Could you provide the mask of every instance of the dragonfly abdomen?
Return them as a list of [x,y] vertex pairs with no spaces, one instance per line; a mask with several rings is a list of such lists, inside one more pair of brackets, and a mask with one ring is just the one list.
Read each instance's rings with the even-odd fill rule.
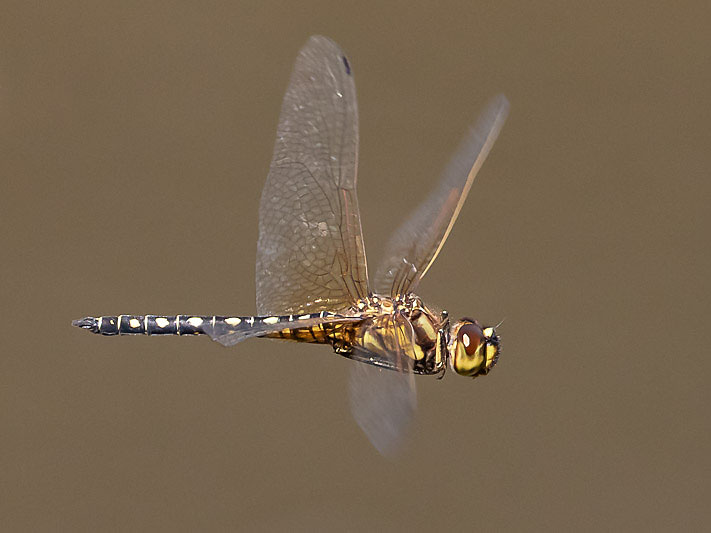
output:
[[222,325],[234,328],[242,325],[246,330],[260,323],[272,324],[289,318],[287,317],[235,317],[223,316],[179,315],[171,316],[161,315],[120,315],[116,316],[87,317],[73,321],[72,325],[85,329],[97,334],[112,336],[129,334],[134,335],[196,335],[207,334],[206,327],[214,328]]
[[327,322],[305,326],[299,326],[298,322],[294,324],[285,324],[285,328],[280,330],[268,333],[264,337],[295,341],[300,342],[324,344],[334,344],[334,342],[344,346],[352,344],[354,337],[354,331],[352,323]]
[[203,329],[203,325],[213,323],[217,320],[229,320],[229,317],[190,315],[177,315],[173,316],[157,315],[119,315],[113,316],[87,317],[73,321],[72,325],[88,330],[94,333],[108,336],[129,334],[136,335],[197,335],[206,333]]
[[328,317],[336,320],[341,317],[323,312],[314,314],[274,316],[245,316],[161,315],[128,315],[88,317],[73,321],[72,325],[106,336],[121,335],[199,335],[206,334],[212,337],[226,333],[236,333],[241,337],[262,336],[305,342],[320,343],[330,343],[335,331],[342,329],[343,324],[313,323]]

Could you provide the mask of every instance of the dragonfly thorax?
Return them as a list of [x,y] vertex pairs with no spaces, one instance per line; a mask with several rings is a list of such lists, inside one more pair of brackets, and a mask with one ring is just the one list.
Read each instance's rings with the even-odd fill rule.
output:
[[386,314],[401,314],[409,317],[412,313],[425,310],[419,297],[411,293],[404,297],[396,298],[378,294],[372,294],[367,297],[358,300],[354,307],[354,311],[365,316],[374,316]]
[[[446,341],[442,342],[442,331],[444,318],[435,313],[424,305],[419,297],[413,294],[397,298],[377,294],[373,294],[358,301],[353,311],[363,317],[363,321],[355,328],[353,341],[355,345],[363,348],[367,353],[392,354],[395,362],[400,358],[400,364],[409,366],[412,371],[418,374],[437,374],[443,370],[446,359]],[[348,356],[358,359],[357,354]]]

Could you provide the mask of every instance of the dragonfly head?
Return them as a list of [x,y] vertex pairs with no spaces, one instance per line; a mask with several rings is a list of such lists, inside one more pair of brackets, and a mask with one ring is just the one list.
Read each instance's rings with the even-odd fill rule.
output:
[[482,328],[476,320],[463,318],[452,325],[450,341],[448,346],[450,363],[454,371],[463,376],[477,377],[488,373],[498,360],[500,349],[500,340],[493,327]]

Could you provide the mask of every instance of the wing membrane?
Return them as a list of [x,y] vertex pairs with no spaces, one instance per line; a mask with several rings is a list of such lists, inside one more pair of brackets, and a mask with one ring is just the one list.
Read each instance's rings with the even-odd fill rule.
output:
[[400,315],[384,315],[373,320],[367,325],[365,335],[379,340],[376,347],[372,342],[365,346],[354,346],[354,361],[349,370],[349,387],[351,408],[354,418],[376,449],[383,455],[393,455],[398,451],[405,430],[412,418],[416,407],[416,392],[411,360],[407,355],[407,351],[414,343],[414,334],[412,326],[406,318]]
[[489,103],[474,127],[464,139],[446,169],[438,187],[430,195],[395,232],[388,243],[386,257],[376,275],[376,290],[395,297],[414,290],[436,258],[451,230],[466,198],[472,183],[498,135],[507,115],[509,104],[504,95],[499,95]]
[[348,61],[337,45],[325,37],[313,36],[300,51],[282,105],[272,162],[260,203],[256,278],[258,314],[314,313],[323,310],[333,311],[348,308],[354,301],[368,294],[367,270],[356,190],[358,139],[358,122],[355,86]]
[[274,323],[264,321],[262,317],[245,318],[236,325],[231,325],[221,322],[203,325],[203,331],[213,340],[225,346],[232,346],[248,338],[260,337],[289,328],[306,328],[326,323],[336,323],[357,322],[363,319],[359,317],[341,317],[325,316],[294,320],[287,323],[282,322]]

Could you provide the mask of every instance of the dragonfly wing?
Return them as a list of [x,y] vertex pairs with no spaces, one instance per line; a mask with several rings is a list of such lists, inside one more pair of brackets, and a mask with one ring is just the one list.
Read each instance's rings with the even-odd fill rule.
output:
[[371,330],[365,334],[382,336],[386,341],[379,346],[372,345],[354,347],[354,360],[349,370],[349,388],[351,409],[355,420],[377,450],[384,455],[394,455],[401,447],[402,437],[416,410],[416,391],[411,359],[407,355],[407,350],[414,342],[414,335],[411,324],[406,318],[397,315],[381,317],[369,326]]
[[356,190],[358,139],[358,120],[355,87],[350,65],[344,54],[334,42],[324,37],[314,35],[299,52],[281,110],[272,162],[259,207],[259,233],[256,270],[257,308],[259,314],[313,313],[323,310],[333,311],[350,307],[356,300],[368,294],[367,270]]
[[362,317],[333,317],[326,316],[303,319],[295,319],[287,324],[283,322],[275,323],[265,321],[263,317],[255,317],[245,318],[235,325],[231,325],[224,322],[203,325],[203,331],[213,340],[227,346],[232,346],[248,338],[260,337],[286,329],[308,328],[326,323],[345,323],[362,321]]
[[398,229],[392,236],[386,249],[386,256],[375,277],[377,291],[396,296],[415,290],[418,284],[436,258],[451,230],[466,198],[472,183],[498,135],[508,113],[509,103],[503,95],[498,95],[487,106],[474,127],[464,139],[446,169],[438,186]]

